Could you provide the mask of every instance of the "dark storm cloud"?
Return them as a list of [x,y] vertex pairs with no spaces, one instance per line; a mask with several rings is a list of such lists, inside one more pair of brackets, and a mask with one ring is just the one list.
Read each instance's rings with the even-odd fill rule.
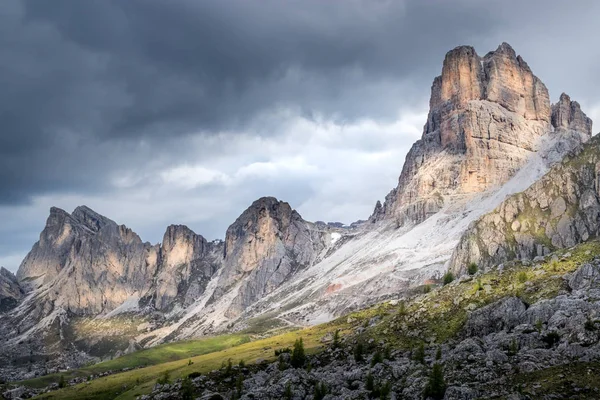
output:
[[[350,121],[365,117],[377,119],[395,118],[401,99],[413,86],[400,84],[408,80],[424,82],[440,67],[431,61],[458,42],[461,37],[485,34],[493,24],[481,5],[466,0],[450,5],[445,1],[365,1],[325,2],[320,0],[283,2],[279,1],[101,1],[58,0],[51,1],[2,2],[0,17],[0,124],[2,131],[0,138],[0,203],[27,201],[30,195],[54,191],[87,191],[108,189],[107,172],[140,161],[136,151],[120,158],[124,140],[163,138],[200,131],[206,134],[249,126],[256,116],[277,108],[291,108],[303,115]],[[277,125],[256,127],[259,133],[277,133]]]
[[[168,222],[191,223],[210,238],[219,236],[251,200],[263,195],[276,195],[303,209],[310,218],[356,219],[365,217],[377,197],[381,198],[396,181],[405,152],[418,134],[432,78],[439,73],[445,52],[460,44],[473,44],[482,55],[504,41],[510,42],[548,86],[554,101],[563,90],[600,116],[598,97],[600,49],[596,44],[600,3],[594,0],[568,1],[530,0],[254,0],[83,0],[5,0],[0,2],[0,187],[0,261],[21,257],[38,235],[49,205],[63,206],[69,210],[85,200],[99,205],[99,211],[133,226],[149,240],[158,240]],[[188,165],[193,174],[181,176],[166,188],[160,173]],[[266,161],[264,175],[239,176],[239,172]],[[294,157],[311,159],[294,167],[285,169]],[[210,183],[188,189],[185,184],[205,179]],[[404,117],[412,122],[394,125]],[[391,150],[378,166],[380,155]],[[342,131],[345,126],[354,127],[352,132]],[[228,184],[219,180],[224,173]]]

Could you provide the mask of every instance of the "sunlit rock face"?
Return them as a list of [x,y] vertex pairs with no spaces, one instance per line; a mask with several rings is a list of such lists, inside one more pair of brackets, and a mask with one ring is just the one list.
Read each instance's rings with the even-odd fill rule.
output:
[[[579,152],[552,168],[550,172],[523,192],[511,196],[493,211],[479,218],[463,235],[450,261],[450,267],[457,274],[464,273],[469,263],[475,263],[484,269],[513,259],[531,260],[538,256],[544,256],[558,248],[570,247],[600,235],[600,138],[596,135]],[[575,124],[584,123],[587,130],[587,118],[580,118]]]
[[228,229],[226,235],[224,268],[219,284],[219,289],[215,294],[215,300],[226,291],[238,286],[237,294],[227,312],[227,316],[236,316],[246,307],[274,290],[288,278],[303,268],[312,264],[325,247],[324,234],[312,224],[306,221],[287,203],[271,197],[264,197],[254,202]]
[[162,246],[143,242],[135,232],[83,206],[78,208],[71,214],[57,208],[52,208],[46,225],[38,240],[19,268],[17,275],[20,284],[28,291],[36,291],[34,298],[30,303],[32,321],[41,319],[59,307],[79,315],[95,315],[110,312],[132,297],[148,299],[145,303],[159,310],[171,309],[175,304],[188,305],[203,293],[206,284],[223,262],[223,244],[208,242],[185,226],[173,225],[168,228],[164,236]]
[[568,95],[564,93],[561,94],[559,102],[552,106],[552,124],[558,132],[560,130],[572,131],[580,133],[584,141],[588,140],[592,133],[592,120],[583,113],[578,102],[572,101]]
[[159,310],[169,309],[175,301],[184,306],[191,304],[194,300],[204,293],[207,283],[222,263],[224,245],[220,242],[207,242],[205,238],[196,234],[186,226],[180,225],[170,225],[164,235],[160,253],[161,257],[160,266],[156,281],[154,305]]
[[23,298],[24,293],[18,282],[16,277],[9,271],[4,268],[5,267],[0,267],[0,312],[6,311],[15,307],[19,301]]
[[79,207],[71,214],[55,208],[52,209],[45,228],[40,237],[18,270],[17,276],[22,285],[30,291],[37,289],[31,315],[40,318],[59,307],[77,314],[88,314],[93,315],[109,311],[117,307],[133,294],[141,294],[149,289],[157,269],[159,258],[159,248],[143,242],[138,235],[128,228],[98,214],[86,207]]
[[401,226],[407,222],[419,223],[439,210],[452,196],[479,193],[500,186],[513,176],[524,164],[531,153],[537,149],[538,139],[544,134],[551,131],[551,109],[548,92],[544,84],[535,76],[522,58],[508,44],[504,43],[496,50],[481,58],[471,46],[461,46],[449,52],[445,58],[441,75],[435,78],[431,90],[430,109],[421,140],[415,143],[408,154],[397,187],[389,193],[384,204],[376,208],[371,221],[394,217]]

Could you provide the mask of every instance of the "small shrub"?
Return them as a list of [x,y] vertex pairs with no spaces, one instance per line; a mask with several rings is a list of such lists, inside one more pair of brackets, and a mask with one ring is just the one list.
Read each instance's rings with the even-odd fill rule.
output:
[[375,387],[374,378],[371,373],[372,372],[369,372],[366,377],[365,385],[365,389],[369,391],[373,391],[374,387]]
[[519,344],[516,338],[513,338],[509,346],[508,353],[509,356],[513,356],[517,354],[519,350]]
[[474,287],[476,291],[480,291],[483,290],[483,285],[481,281],[481,279],[477,279],[477,281],[475,283]]
[[446,386],[444,379],[443,370],[441,365],[436,362],[433,366],[432,372],[423,393],[423,397],[426,398],[430,397],[434,399],[439,400],[443,399],[445,394]]
[[517,279],[519,283],[523,283],[527,282],[528,278],[527,273],[524,271],[520,271],[517,275]]
[[371,365],[372,367],[379,363],[383,362],[383,358],[382,354],[378,349],[374,354],[371,361]]
[[392,360],[393,356],[392,358],[391,347],[388,345],[387,344],[384,348],[383,357],[388,360]]
[[406,305],[404,301],[401,301],[399,304],[398,310],[398,314],[403,316],[404,315],[407,313],[406,309]]
[[188,366],[194,365],[193,364],[193,363],[191,359],[189,360],[188,361]]
[[450,284],[453,280],[454,282],[454,274],[451,272],[449,271],[445,273],[443,277],[443,284],[446,285]]
[[63,375],[62,374],[59,378],[58,385],[59,388],[64,388],[68,385],[67,384]]
[[424,285],[422,291],[425,294],[432,292],[430,291],[432,290],[430,285]]
[[379,390],[380,398],[382,400],[386,400],[388,399],[391,392],[392,386],[391,382],[387,381],[385,381],[381,386]]
[[289,365],[285,362],[280,360],[278,363],[278,368],[280,371],[284,371],[288,369],[289,367]]
[[232,361],[230,357],[227,362],[226,368],[225,370],[225,374],[227,375],[231,375],[233,367]]
[[314,400],[322,400],[328,393],[329,392],[327,386],[322,382],[315,384],[314,394],[313,396]]
[[354,358],[356,362],[360,362],[364,361],[364,345],[362,341],[358,341],[354,348]]
[[476,274],[478,270],[478,266],[476,263],[472,262],[468,265],[467,271],[469,275],[474,275]]
[[442,352],[441,347],[437,347],[439,348],[437,349],[435,359],[437,360],[441,360],[442,354]]
[[535,324],[535,327],[539,334],[540,333],[541,333],[543,327],[543,323],[542,321],[538,319]]
[[417,348],[417,349],[413,351],[413,360],[420,363],[424,364],[425,360],[425,354],[424,345],[422,342]]
[[162,384],[160,385],[169,384],[170,382],[170,373],[167,369],[167,371],[164,371],[163,373],[157,381],[157,383]]
[[589,331],[593,331],[597,330],[596,326],[594,321],[590,319],[587,319],[584,325],[585,330]]
[[286,385],[286,387],[284,393],[284,399],[287,400],[292,400],[293,396],[293,394],[290,381]]
[[279,355],[287,353],[291,353],[292,351],[289,347],[288,348],[276,349],[274,352],[275,356],[279,356]]
[[341,346],[339,330],[340,329],[336,330],[333,337],[332,348],[335,349],[339,348]]
[[240,397],[241,397],[243,389],[243,376],[242,374],[238,374],[236,381],[236,390],[239,398]]
[[549,332],[549,333],[545,335],[542,339],[543,342],[548,346],[546,347],[551,348],[560,341],[560,335],[556,332]]
[[291,365],[295,368],[300,368],[304,366],[306,359],[305,351],[302,338],[300,338],[295,341],[290,361]]
[[181,395],[182,400],[192,400],[194,399],[194,395],[195,389],[193,384],[190,378],[186,377],[187,378],[184,378],[181,384]]
[[242,358],[237,365],[241,368],[245,368],[246,364],[245,366],[245,362]]

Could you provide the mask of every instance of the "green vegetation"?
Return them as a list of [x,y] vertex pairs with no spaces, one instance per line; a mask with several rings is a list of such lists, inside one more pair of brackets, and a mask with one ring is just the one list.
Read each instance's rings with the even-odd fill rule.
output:
[[447,285],[454,281],[454,274],[451,272],[449,271],[445,273],[443,277],[443,285]]
[[329,392],[329,391],[326,385],[322,382],[315,384],[313,399],[316,400],[322,400]]
[[433,366],[432,372],[430,376],[427,384],[424,390],[423,397],[426,398],[430,397],[434,399],[443,399],[446,389],[446,385],[444,379],[443,370],[441,364],[435,363]]
[[364,345],[363,343],[360,339],[355,346],[353,351],[355,362],[360,362],[364,361]]
[[424,344],[421,342],[418,347],[414,350],[413,355],[413,360],[419,362],[423,364],[425,363],[425,353]]
[[305,349],[304,348],[303,340],[304,339],[300,338],[295,341],[293,350],[291,356],[290,361],[291,365],[295,368],[299,368],[303,367],[306,361]]
[[339,330],[336,330],[333,337],[332,346],[333,349],[336,349],[341,347],[340,338],[340,334]]
[[378,349],[374,354],[371,361],[371,365],[372,367],[379,363],[383,362],[383,356],[382,354]]
[[[356,361],[363,361],[367,350],[364,343],[383,341],[388,347],[379,349],[386,359],[392,349],[413,350],[413,356],[420,361],[425,359],[424,337],[429,343],[438,345],[456,336],[464,326],[468,312],[508,296],[518,296],[528,304],[547,298],[553,297],[566,288],[563,276],[600,253],[600,241],[591,241],[568,250],[571,256],[563,257],[567,250],[557,252],[556,260],[543,263],[534,269],[516,262],[506,263],[502,275],[492,270],[479,274],[477,288],[472,282],[464,281],[436,288],[425,294],[418,294],[410,300],[395,304],[385,303],[349,314],[326,324],[251,341],[248,335],[230,335],[158,346],[109,361],[59,375],[51,375],[21,383],[35,387],[43,387],[60,379],[70,380],[75,377],[86,377],[110,370],[116,371],[126,367],[144,367],[110,375],[39,396],[44,399],[110,399],[129,400],[151,391],[154,384],[168,372],[171,381],[206,373],[219,368],[225,359],[237,364],[242,360],[250,365],[259,360],[274,361],[277,353],[291,352],[290,360],[296,355],[297,365],[306,365],[306,356],[326,348],[322,338],[333,337],[333,343],[341,342],[340,338],[361,327],[367,327],[357,340],[353,350]],[[548,346],[556,345],[559,339],[550,332],[546,335]],[[373,388],[383,392],[384,383],[373,382]],[[527,275],[526,283],[519,278],[522,271]],[[434,375],[444,371],[432,371],[431,379],[435,384]],[[519,343],[511,343],[515,354]],[[232,386],[237,377],[233,375]],[[592,320],[587,327],[594,325]]]
[[287,400],[292,400],[293,396],[293,394],[290,381],[288,382],[285,389],[284,395],[284,399]]
[[[515,387],[521,387],[521,393],[532,398],[542,398],[539,393],[551,393],[555,394],[556,398],[571,399],[595,399],[599,396],[593,389],[600,387],[600,363],[596,362],[580,362],[552,367],[527,373],[522,373],[513,378],[510,384]],[[573,389],[575,387],[580,388],[576,393]]]
[[468,265],[467,271],[469,275],[474,275],[476,274],[478,270],[478,265],[475,263],[473,262]]

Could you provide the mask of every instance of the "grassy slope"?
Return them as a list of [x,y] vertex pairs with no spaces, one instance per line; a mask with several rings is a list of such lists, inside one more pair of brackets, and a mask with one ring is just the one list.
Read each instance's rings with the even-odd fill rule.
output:
[[96,375],[108,371],[117,371],[126,368],[134,368],[159,364],[171,361],[175,361],[222,350],[251,341],[248,335],[224,335],[223,336],[211,337],[199,340],[185,341],[161,345],[151,348],[142,350],[108,361],[103,362],[61,374],[52,374],[22,382],[27,386],[37,388],[43,388],[54,382],[58,382],[60,376],[62,375],[68,380],[78,377],[86,377],[92,375]]
[[[592,241],[557,253],[559,259],[554,261],[549,260],[536,268],[515,263],[507,266],[502,274],[492,271],[466,281],[458,282],[416,297],[410,301],[394,304],[386,303],[354,313],[326,324],[286,333],[268,338],[238,345],[231,342],[223,349],[208,353],[210,346],[205,346],[206,354],[191,357],[194,365],[188,365],[188,354],[177,361],[166,362],[101,378],[40,396],[45,399],[134,399],[137,395],[149,393],[157,379],[168,370],[172,380],[194,372],[208,372],[218,368],[229,358],[235,363],[243,359],[246,363],[274,359],[274,349],[292,346],[297,338],[302,337],[308,353],[317,352],[324,346],[322,339],[325,335],[339,329],[346,335],[358,326],[367,326],[369,320],[377,316],[382,322],[366,330],[366,337],[382,340],[396,348],[409,349],[421,342],[441,343],[457,335],[466,320],[469,310],[475,309],[507,296],[518,296],[530,304],[544,298],[554,297],[563,287],[563,275],[574,270],[600,253],[600,242]],[[181,346],[197,346],[203,340],[165,345],[127,356],[135,358],[140,357],[157,361],[172,359]],[[74,375],[85,376],[97,368],[105,368],[102,364],[75,371]],[[109,369],[131,365],[127,358],[112,360],[113,367]],[[31,382],[58,380],[57,375],[50,378],[40,378]],[[213,338],[216,347],[220,338]],[[571,256],[562,258],[568,251]],[[224,336],[223,338],[235,338],[235,336]]]
[[[286,333],[281,335],[242,344],[226,349],[193,357],[187,357],[178,361],[172,361],[103,377],[78,385],[49,393],[38,397],[46,399],[133,399],[138,395],[149,392],[158,378],[168,371],[171,379],[187,376],[190,372],[209,372],[220,367],[224,361],[231,359],[233,363],[237,363],[241,360],[250,363],[262,360],[269,360],[274,359],[274,349],[293,346],[296,339],[302,337],[308,353],[319,351],[323,344],[320,340],[328,333],[345,327],[340,323],[330,323],[315,327]],[[177,348],[179,344],[175,343],[172,348]],[[192,366],[187,364],[189,360],[193,362]],[[152,354],[153,349],[147,351]]]

